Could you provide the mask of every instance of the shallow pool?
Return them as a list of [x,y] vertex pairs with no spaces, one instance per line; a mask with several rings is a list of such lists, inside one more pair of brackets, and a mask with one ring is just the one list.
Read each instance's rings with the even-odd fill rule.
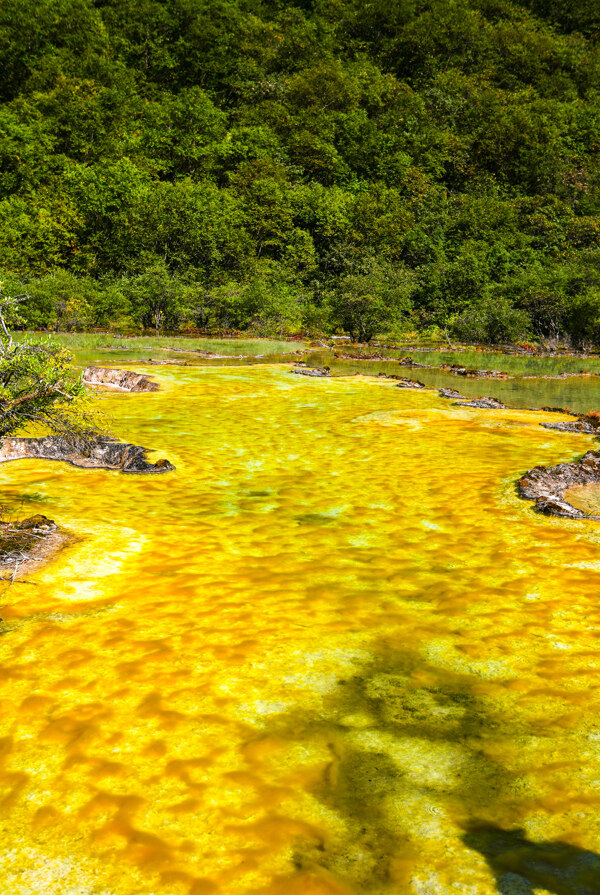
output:
[[534,464],[566,460],[594,445],[590,437],[545,431],[540,413],[456,408],[433,392],[400,391],[392,382],[360,376],[311,380],[278,366],[137,368],[155,375],[162,389],[152,394],[108,394],[104,402],[118,434],[173,460],[178,471],[164,476],[136,477],[34,460],[0,466],[6,513],[43,512],[80,536],[50,566],[3,591],[0,696],[1,891],[17,895],[248,895],[379,895],[483,895],[546,891],[599,892],[600,666],[599,523],[541,518],[515,494],[516,477]]

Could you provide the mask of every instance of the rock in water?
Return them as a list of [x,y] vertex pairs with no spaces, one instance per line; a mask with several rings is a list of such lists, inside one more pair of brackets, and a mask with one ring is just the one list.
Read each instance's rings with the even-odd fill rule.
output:
[[392,377],[395,378],[399,378],[399,380],[396,387],[401,388],[419,389],[423,389],[427,387],[423,383],[419,381],[401,377]]
[[432,366],[429,364],[422,364],[414,361],[411,356],[407,356],[399,360],[399,365],[402,366],[417,368],[429,368]]
[[159,385],[143,375],[132,371],[90,366],[85,369],[83,379],[86,384],[110,387],[130,392],[151,392],[158,391]]
[[466,401],[456,401],[454,406],[462,406],[483,409],[506,409],[506,405],[499,401],[499,400],[492,397],[484,397]]
[[578,419],[577,421],[570,422],[542,423],[540,425],[545,428],[558,431],[591,434],[597,434],[598,430],[589,423],[582,419]]
[[300,375],[311,377],[320,378],[330,377],[330,371],[329,367],[315,368],[305,368],[299,367],[290,371],[290,372],[295,374]]
[[21,521],[12,524],[12,528],[16,531],[38,530],[47,532],[56,530],[57,526],[55,522],[40,514],[36,514]]
[[461,393],[454,389],[445,388],[441,388],[437,390],[439,394],[442,397],[450,399],[457,399],[468,400]]
[[397,387],[402,388],[408,388],[423,389],[427,388],[423,382],[394,374],[379,373],[377,378],[380,378],[397,381]]
[[600,452],[589,451],[578,461],[571,463],[562,463],[552,467],[537,466],[527,472],[518,482],[518,489],[521,497],[536,502],[536,510],[544,514],[568,518],[596,518],[571,505],[564,497],[566,491],[573,486],[600,483]]
[[11,581],[28,573],[48,561],[74,538],[71,534],[63,530],[52,520],[40,513],[20,521],[8,522],[0,522],[0,571],[5,572],[8,568],[10,575],[0,574],[0,581]]
[[507,379],[512,378],[505,371],[471,369],[459,364],[446,364],[441,364],[440,369],[452,374],[469,378],[502,379]]
[[58,435],[39,438],[4,438],[0,446],[0,462],[26,458],[58,460],[83,468],[103,468],[134,474],[152,474],[168,472],[176,468],[168,460],[162,459],[153,464],[146,459],[147,448],[119,442],[109,437],[98,437],[90,440]]

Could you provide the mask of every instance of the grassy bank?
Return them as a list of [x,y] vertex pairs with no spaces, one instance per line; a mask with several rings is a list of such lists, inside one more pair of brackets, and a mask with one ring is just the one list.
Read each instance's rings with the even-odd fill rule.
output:
[[27,336],[28,340],[42,342],[50,339],[74,351],[87,351],[108,348],[113,348],[119,351],[160,350],[175,350],[194,352],[199,351],[232,356],[250,356],[275,355],[295,352],[304,347],[306,343],[266,339],[238,338],[213,338],[170,336],[147,336],[121,337],[106,333],[23,333],[20,338]]

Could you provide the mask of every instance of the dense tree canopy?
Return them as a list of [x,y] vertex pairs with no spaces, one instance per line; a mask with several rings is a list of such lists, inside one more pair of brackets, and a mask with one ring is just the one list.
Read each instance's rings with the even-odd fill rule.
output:
[[[298,0],[5,0],[0,6],[0,265],[4,280],[32,293],[26,322],[37,327],[226,327],[283,330],[342,327],[358,336],[417,327],[450,326],[471,337],[493,340],[527,334],[548,339],[569,337],[577,344],[600,342],[600,5],[594,0]],[[357,325],[359,309],[369,326]]]

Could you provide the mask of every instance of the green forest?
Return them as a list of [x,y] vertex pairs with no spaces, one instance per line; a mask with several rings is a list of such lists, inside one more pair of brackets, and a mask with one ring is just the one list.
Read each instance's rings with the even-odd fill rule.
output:
[[600,4],[594,0],[256,0],[4,0],[0,6],[0,275],[5,293],[31,295],[20,307],[20,325],[35,329],[70,330],[244,332],[273,335],[346,333],[356,340],[414,332],[492,343],[526,340],[584,348],[600,345]]

